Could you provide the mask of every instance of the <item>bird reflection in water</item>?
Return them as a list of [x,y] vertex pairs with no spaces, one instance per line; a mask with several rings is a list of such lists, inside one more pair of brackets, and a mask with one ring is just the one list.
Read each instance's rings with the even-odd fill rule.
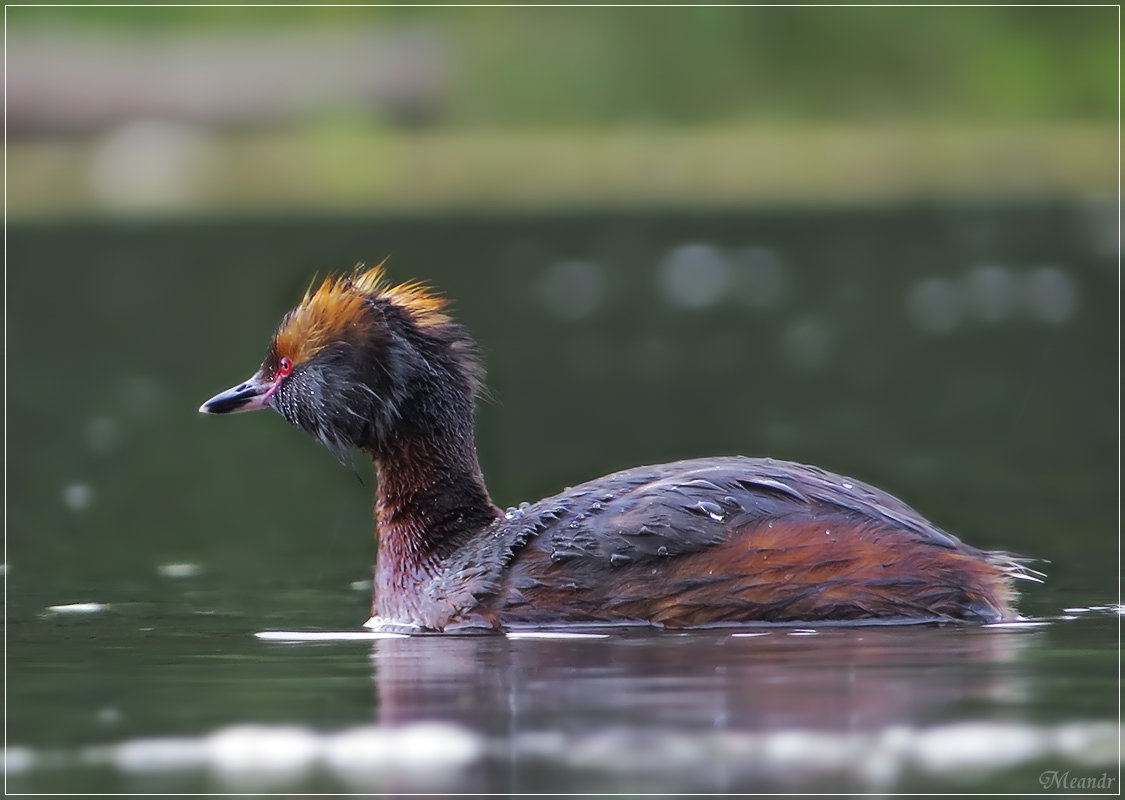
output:
[[539,787],[548,773],[556,789],[580,790],[603,786],[606,777],[624,786],[703,791],[802,786],[818,774],[835,786],[852,785],[867,788],[896,781],[901,770],[927,763],[937,739],[926,735],[966,706],[1002,703],[1027,684],[1019,656],[1038,631],[920,626],[871,626],[856,628],[821,628],[809,634],[787,627],[753,629],[754,637],[719,631],[653,634],[614,633],[604,638],[514,640],[495,636],[424,636],[376,641],[373,647],[377,723],[392,726],[439,720],[465,726],[504,750],[511,791]]

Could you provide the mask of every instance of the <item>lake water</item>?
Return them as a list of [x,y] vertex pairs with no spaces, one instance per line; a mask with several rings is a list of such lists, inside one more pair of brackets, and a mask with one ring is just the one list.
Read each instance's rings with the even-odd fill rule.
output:
[[[1117,338],[1116,209],[1093,203],[850,210],[603,214],[501,218],[227,220],[204,222],[21,224],[9,228],[7,302],[6,788],[13,792],[857,791],[1042,792],[1119,791]],[[369,611],[372,471],[359,461],[349,470],[272,414],[201,418],[198,403],[255,370],[273,327],[316,273],[390,255],[393,278],[428,278],[445,292],[486,353],[491,393],[477,420],[482,464],[497,503],[514,506],[623,466],[736,452],[810,462],[885,487],[970,543],[1043,559],[1046,584],[1026,586],[1021,608],[1032,623],[1012,626],[775,627],[689,632],[590,632],[574,638],[489,635],[356,638]],[[311,632],[352,634],[317,641]]]

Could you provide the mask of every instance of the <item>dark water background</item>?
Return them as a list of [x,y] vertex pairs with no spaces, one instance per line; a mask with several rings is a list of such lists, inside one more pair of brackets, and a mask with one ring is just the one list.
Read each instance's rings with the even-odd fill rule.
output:
[[[875,209],[404,219],[244,219],[224,222],[18,225],[9,228],[7,300],[7,778],[9,791],[423,790],[536,791],[828,789],[1040,792],[1043,771],[1117,778],[1118,616],[1107,607],[1118,600],[1118,381],[1116,219],[1112,205],[1058,204]],[[255,639],[261,630],[357,630],[369,613],[373,476],[363,462],[352,473],[273,414],[201,418],[198,403],[254,372],[274,326],[312,277],[391,254],[391,277],[432,280],[483,345],[492,397],[479,410],[477,444],[496,502],[512,506],[616,469],[661,460],[738,453],[810,462],[885,487],[970,543],[1046,559],[1047,584],[1027,587],[1022,612],[1048,624],[1016,628],[774,629],[741,639],[728,632],[635,633],[571,640],[428,636],[367,642],[285,644]],[[87,613],[51,606],[99,603]]]

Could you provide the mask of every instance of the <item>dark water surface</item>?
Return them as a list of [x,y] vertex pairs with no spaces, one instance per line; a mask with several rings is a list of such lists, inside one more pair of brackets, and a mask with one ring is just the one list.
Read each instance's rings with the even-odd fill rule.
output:
[[[502,219],[248,220],[208,223],[18,225],[9,229],[7,301],[7,787],[9,791],[809,791],[1118,791],[1118,485],[1116,220],[1112,206],[1062,204],[851,211],[604,215]],[[679,633],[630,631],[578,638],[442,636],[292,643],[255,638],[259,631],[359,631],[370,610],[371,468],[357,461],[355,475],[271,413],[210,420],[194,412],[201,401],[254,372],[274,325],[315,273],[392,255],[391,276],[433,280],[483,345],[492,396],[480,409],[478,435],[483,467],[497,503],[512,506],[616,469],[661,460],[738,453],[810,462],[885,487],[970,543],[1045,559],[1046,584],[1027,587],[1021,609],[1042,624],[996,627],[767,628]]]

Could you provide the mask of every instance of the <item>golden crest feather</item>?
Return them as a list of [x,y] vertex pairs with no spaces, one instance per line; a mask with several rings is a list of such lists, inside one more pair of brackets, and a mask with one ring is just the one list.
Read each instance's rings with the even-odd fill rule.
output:
[[445,312],[446,300],[436,294],[425,284],[414,281],[394,286],[388,284],[384,267],[385,261],[367,270],[361,263],[348,275],[327,275],[315,289],[310,285],[299,304],[286,315],[275,333],[272,351],[278,356],[287,356],[296,365],[308,360],[325,347],[348,336],[365,335],[378,320],[365,311],[370,302],[383,299],[407,312],[416,325],[427,327],[451,322]]

